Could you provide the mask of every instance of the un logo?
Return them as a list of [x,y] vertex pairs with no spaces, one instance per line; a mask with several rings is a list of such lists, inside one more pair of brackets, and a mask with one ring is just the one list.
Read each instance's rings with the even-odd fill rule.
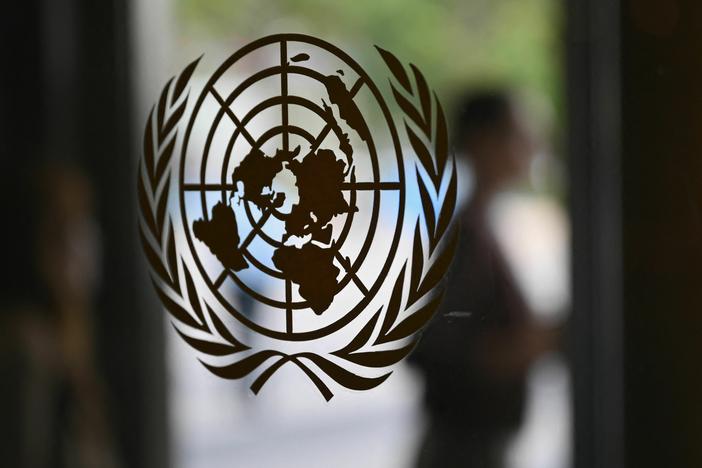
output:
[[253,374],[252,389],[256,394],[281,365],[293,364],[305,373],[328,401],[333,384],[360,391],[380,385],[392,372],[388,369],[412,351],[421,330],[436,310],[442,295],[441,281],[452,259],[456,238],[451,222],[456,200],[456,169],[449,152],[446,125],[440,103],[415,65],[406,68],[393,54],[378,47],[379,57],[391,75],[389,94],[398,112],[392,112],[378,87],[360,65],[342,50],[320,39],[300,34],[279,34],[253,41],[230,56],[209,78],[198,85],[193,77],[199,58],[168,82],[147,120],[138,183],[141,239],[157,292],[179,335],[200,354],[203,365],[217,376],[233,380]]

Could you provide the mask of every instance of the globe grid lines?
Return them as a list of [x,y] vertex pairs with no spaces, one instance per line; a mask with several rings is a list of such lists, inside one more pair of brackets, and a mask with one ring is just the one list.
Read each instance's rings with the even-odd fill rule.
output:
[[[226,174],[229,158],[238,133],[244,136],[252,150],[260,148],[269,138],[277,134],[282,134],[284,152],[289,153],[290,127],[288,120],[288,104],[297,99],[288,97],[287,68],[287,41],[280,41],[280,78],[281,94],[260,103],[252,109],[243,119],[239,119],[228,104],[236,98],[236,92],[229,96],[224,100],[212,85],[209,90],[235,125],[236,129],[231,138],[226,153],[226,158],[222,165],[222,181],[226,183]],[[267,243],[275,247],[280,245],[264,233],[262,228],[271,213],[282,220],[275,208],[268,211],[257,221],[253,221],[249,205],[250,201],[245,201],[246,213],[252,228],[247,238],[246,242],[242,242],[239,248],[247,259],[258,269],[269,276],[281,278],[282,272],[276,271],[259,262],[248,249],[248,244],[253,238],[252,234],[260,236]],[[246,128],[246,124],[263,109],[279,103],[281,107],[281,125],[270,129],[257,139],[253,138]],[[307,100],[300,99],[297,103],[315,112],[327,122],[314,141],[310,141],[309,136],[304,134],[304,130],[297,128],[292,132],[304,137],[310,144],[310,153],[316,150],[332,128],[337,129],[318,106]],[[336,288],[335,295],[347,285],[349,276],[363,294],[368,294],[368,289],[358,277],[355,270],[360,266],[360,261],[352,266],[339,254],[338,249],[344,243],[340,242],[331,244],[335,247],[335,258],[347,275]],[[291,279],[283,278],[285,282],[286,331],[292,332],[292,319]],[[215,283],[219,288],[228,274],[235,282],[250,293],[255,292],[241,282],[234,271],[225,268]],[[354,98],[364,81],[359,77],[354,84],[350,93]],[[348,231],[353,215],[354,203],[349,213],[344,228],[344,238]],[[203,214],[207,220],[206,200],[203,192],[201,196],[203,207]],[[354,185],[349,185],[353,197],[355,201]],[[301,308],[307,306],[306,300],[300,304]],[[226,200],[226,191],[222,190],[222,197]],[[263,302],[263,296],[256,294],[257,298]],[[207,155],[202,161],[203,167],[207,161]],[[377,171],[374,169],[374,175],[377,181]],[[214,123],[211,128],[215,128],[218,122]],[[342,136],[337,134],[340,141]],[[374,187],[374,192],[379,191]]]
[[[337,138],[341,141],[343,136],[333,116],[329,116],[316,104],[306,99],[287,95],[287,60],[282,52],[285,48],[285,41],[281,41],[281,95],[269,98],[257,104],[243,118],[238,119],[230,108],[224,112],[234,116],[233,121],[236,127],[229,141],[221,169],[222,185],[226,184],[227,170],[235,141],[239,134],[243,135],[249,143],[254,140],[251,150],[258,149],[267,142],[267,138],[280,133],[283,137],[283,151],[289,152],[289,145],[284,142],[289,140],[289,130],[305,138],[310,145],[309,153],[316,151],[331,129],[335,131]],[[289,125],[287,118],[287,105],[293,103],[312,111],[325,120],[325,125],[313,142],[310,134],[302,129]],[[247,123],[262,111],[277,104],[281,104],[281,125],[269,129],[255,140],[248,131],[244,132]],[[363,293],[368,291],[356,274],[363,260],[362,258],[349,268],[345,263],[339,263],[352,278],[344,277],[337,287],[335,294],[341,291],[352,279]],[[271,238],[262,231],[262,226],[253,219],[250,208],[250,202],[246,201],[244,206],[249,223],[265,242],[274,247],[283,245]],[[244,250],[244,254],[262,273],[287,281],[279,272],[271,269],[254,258],[250,251]],[[354,214],[352,210],[347,216],[342,234],[333,248],[339,249],[349,231]],[[240,85],[225,99],[217,98],[218,102],[225,105],[233,102],[243,90]],[[360,78],[355,81],[349,94],[354,98],[363,85],[364,80]],[[355,194],[352,189],[356,186],[348,185],[352,192],[351,208],[355,208]],[[375,160],[377,160],[377,152],[371,142],[370,150]],[[227,199],[226,190],[222,190],[222,202]],[[279,219],[284,220],[274,208],[273,215]],[[289,300],[286,299],[286,310],[291,310]],[[374,166],[374,178],[378,179],[378,172]],[[307,305],[304,300],[299,306],[303,308]],[[240,287],[244,282],[235,280]],[[201,201],[206,206],[204,194]],[[234,271],[229,270],[230,275],[236,275]],[[207,151],[203,160],[206,164]],[[378,208],[374,203],[374,212]],[[315,76],[323,75],[314,72]],[[218,123],[216,118],[213,127]],[[208,217],[205,210],[203,216]],[[247,286],[244,290],[251,291]]]
[[[288,95],[288,84],[287,41],[280,41],[280,84],[281,94],[262,101],[249,110],[243,118],[239,119],[229,105],[247,88],[241,84],[224,100],[212,85],[210,91],[226,113],[235,125],[235,130],[230,138],[221,167],[221,176],[222,184],[226,183],[227,171],[234,144],[239,134],[243,135],[249,144],[250,150],[259,149],[272,137],[278,134],[282,135],[284,153],[289,153],[289,133],[292,128],[293,133],[303,137],[310,145],[309,154],[317,150],[330,131],[334,129],[339,140],[343,138],[333,116],[329,116],[316,104],[306,99]],[[327,122],[313,141],[311,135],[303,129],[289,125],[287,108],[290,103],[299,105],[314,112]],[[281,125],[269,129],[256,139],[246,129],[246,124],[263,110],[279,104],[281,108]],[[244,255],[257,269],[266,274],[285,281],[286,298],[285,303],[287,329],[291,329],[292,311],[291,287],[290,280],[283,277],[282,272],[274,270],[258,261],[243,242],[240,249]],[[346,274],[335,288],[336,295],[352,280],[363,294],[367,294],[368,290],[356,273],[363,259],[350,266],[335,251],[335,258]],[[262,222],[254,220],[250,208],[251,201],[244,201],[245,211],[253,232],[274,248],[283,245],[263,232],[263,226],[268,217]],[[351,210],[347,215],[342,234],[332,246],[337,252],[344,242],[352,221],[355,204],[354,185],[349,185],[352,195]],[[349,92],[351,97],[355,97],[365,81],[359,76]],[[314,76],[318,82],[322,75],[315,71],[305,68],[310,73],[300,73]],[[206,199],[202,193],[203,214],[207,220]],[[237,276],[235,271],[226,269],[219,275]],[[274,207],[271,212],[276,218],[284,220],[285,216],[281,216]],[[374,146],[370,141],[369,148],[377,161],[377,153]],[[208,148],[202,160],[202,166],[206,164],[209,153]],[[238,278],[232,278],[241,288],[245,284]],[[227,200],[226,190],[222,190],[222,202]],[[306,301],[301,301],[298,307],[303,308],[308,305]],[[210,133],[219,123],[216,117]],[[378,175],[374,166],[374,176],[377,181]],[[245,286],[246,292],[253,292],[249,287]],[[252,80],[246,85],[251,86],[256,82]],[[219,277],[217,282],[220,286],[223,282]],[[374,199],[374,211],[378,210]],[[258,294],[259,300],[264,297]]]
[[[379,92],[364,70],[348,55],[334,46],[324,41],[299,34],[286,34],[272,36],[256,41],[244,47],[225,61],[211,77],[196,104],[186,131],[182,151],[180,178],[181,195],[180,200],[181,210],[186,220],[183,192],[193,190],[200,191],[203,201],[205,192],[218,191],[225,192],[234,188],[231,184],[210,184],[204,182],[204,171],[200,172],[200,184],[184,183],[184,166],[190,134],[205,95],[215,91],[214,85],[224,72],[241,58],[257,48],[278,42],[285,48],[288,40],[318,47],[331,53],[357,73],[359,77],[351,88],[355,94],[363,84],[367,84],[385,119],[396,157],[399,181],[378,181],[378,159],[376,154],[371,158],[375,181],[350,182],[346,181],[342,183],[341,191],[371,190],[374,194],[373,220],[368,238],[373,238],[378,215],[378,197],[382,190],[395,190],[399,192],[398,207],[394,234],[389,250],[388,260],[380,269],[378,278],[386,276],[399,241],[404,210],[404,173],[398,136],[387,106]],[[253,330],[270,337],[295,341],[306,340],[326,335],[342,327],[360,313],[379,289],[381,282],[377,280],[369,289],[363,285],[365,297],[349,311],[336,321],[315,330],[309,330],[293,333],[291,321],[286,322],[286,332],[268,329],[250,320],[231,307],[218,291],[213,290],[219,301],[237,318]],[[281,66],[262,70],[246,79],[240,86],[254,82],[262,76],[282,72],[286,75],[296,73],[314,78],[323,76],[316,71],[296,66],[280,64]],[[236,125],[241,122],[228,106],[231,96],[225,100],[217,93],[221,105],[215,123],[226,113]],[[218,289],[224,280],[217,277],[216,286],[207,276],[197,255],[193,255],[194,261],[204,276],[205,281],[211,289]],[[333,127],[328,122],[317,137],[317,147]],[[254,139],[244,127],[238,130],[251,146]],[[259,230],[271,216],[264,218],[264,212],[255,225]],[[194,245],[186,225],[186,239],[192,251]],[[284,125],[282,130],[283,138],[289,139],[288,131],[292,126]],[[290,284],[286,284],[286,303],[290,303]],[[346,259],[336,258],[346,271]],[[209,148],[212,138],[209,134],[205,154],[209,153]],[[281,62],[286,56],[281,49]],[[200,166],[205,167],[206,162],[204,157]],[[202,213],[207,214],[206,203]],[[285,85],[281,82],[281,93]],[[213,122],[211,129],[215,127]]]
[[[223,185],[226,181],[226,172],[231,151],[236,138],[240,134],[246,139],[252,149],[261,147],[267,140],[267,133],[271,137],[278,133],[282,134],[284,152],[289,152],[289,140],[290,126],[288,120],[288,103],[294,99],[289,99],[287,85],[287,67],[286,41],[280,41],[281,63],[280,68],[281,94],[260,103],[252,109],[243,119],[239,119],[228,104],[236,98],[237,90],[224,100],[212,85],[208,91],[213,94],[225,113],[229,116],[236,128],[230,140],[222,167],[222,175]],[[270,129],[256,140],[246,128],[246,124],[261,110],[278,103],[279,100],[281,105],[281,126]],[[280,278],[279,273],[260,263],[251,253],[247,247],[252,238],[252,234],[261,236],[263,240],[271,245],[276,246],[269,236],[263,236],[263,226],[269,217],[262,215],[257,222],[253,220],[250,212],[249,201],[245,201],[246,213],[252,228],[246,242],[242,242],[240,248],[247,259],[265,274]],[[348,284],[349,277],[363,294],[368,294],[368,289],[356,275],[356,271],[362,260],[351,267],[339,253],[338,249],[343,242],[336,244],[335,258],[347,275],[338,286],[335,295]],[[326,117],[322,111],[316,111],[319,116],[325,118],[326,124],[312,143],[300,128],[292,133],[301,134],[310,144],[310,153],[316,150],[329,132],[334,126]],[[286,331],[292,332],[292,313],[291,280],[283,277],[285,284]],[[250,293],[254,292],[238,278],[235,272],[225,268],[215,282],[216,287],[220,287],[226,276],[230,276],[238,285]],[[354,84],[350,93],[354,97],[363,84],[363,79],[359,77]],[[309,101],[300,99],[298,103],[311,110],[317,110],[320,108]],[[203,214],[207,220],[206,198],[202,192]],[[347,184],[345,188],[355,194],[355,184]],[[375,193],[386,187],[369,186]],[[206,166],[208,151],[207,149],[201,165]],[[276,209],[265,212],[267,216],[271,212],[280,219]],[[377,163],[377,154],[374,147],[370,150],[376,154],[373,163]],[[265,302],[262,295],[254,294],[261,302]],[[218,123],[217,118],[211,128],[211,133]],[[377,206],[374,207],[374,218],[377,218]],[[344,231],[348,232],[349,223],[346,222]],[[306,301],[299,304],[301,309],[306,306]],[[222,190],[222,196],[226,200],[226,190]],[[374,175],[377,181],[378,171],[374,169]],[[347,220],[353,216],[352,211],[347,216]],[[378,204],[374,199],[374,205]],[[201,176],[205,175],[203,170]]]

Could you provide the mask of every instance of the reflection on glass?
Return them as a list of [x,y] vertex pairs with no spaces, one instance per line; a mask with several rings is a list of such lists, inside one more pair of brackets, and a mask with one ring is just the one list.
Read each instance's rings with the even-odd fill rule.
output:
[[[503,145],[517,147],[532,144],[518,138],[531,138],[544,144],[531,148],[536,158],[518,168],[496,163],[498,168],[527,174],[525,181],[492,193],[482,212],[479,231],[486,233],[503,260],[500,267],[513,279],[514,297],[523,298],[524,318],[537,329],[550,329],[562,322],[568,303],[567,255],[568,237],[559,160],[551,154],[549,143],[562,129],[548,126],[562,113],[560,67],[557,49],[561,11],[556,0],[449,0],[438,3],[415,0],[399,2],[357,1],[353,2],[299,1],[163,0],[159,2],[137,1],[140,18],[159,18],[135,32],[139,38],[166,37],[173,46],[165,64],[150,63],[137,71],[143,89],[157,89],[163,78],[178,71],[186,63],[205,52],[203,70],[211,69],[242,45],[267,34],[296,31],[322,37],[348,51],[379,82],[386,73],[381,62],[369,55],[375,43],[418,65],[441,97],[448,115],[459,103],[451,98],[472,85],[496,87],[505,83],[524,94],[518,120],[524,131]],[[279,466],[339,466],[402,467],[416,465],[432,420],[431,411],[423,408],[424,392],[433,389],[423,369],[402,364],[384,385],[365,393],[340,392],[327,404],[295,367],[283,367],[257,397],[248,390],[251,381],[230,382],[213,377],[198,362],[189,348],[168,328],[168,353],[174,462],[180,467]],[[568,386],[564,364],[557,354],[544,354],[547,339],[537,341],[542,349],[521,366],[523,373],[521,425],[503,442],[500,456],[510,468],[569,466]],[[473,203],[480,179],[473,161],[462,158],[460,186],[465,208]],[[437,317],[458,333],[474,318],[459,316]],[[149,57],[148,48],[159,46],[152,40],[137,42],[137,55]],[[238,296],[239,306],[265,321],[263,310],[253,310]],[[466,359],[461,349],[442,353],[445,358]],[[261,278],[251,278],[258,289],[272,288]],[[241,97],[251,104],[261,100],[256,93]],[[242,76],[258,68],[257,63],[249,63]],[[514,344],[511,338],[502,338],[506,350]],[[474,345],[470,337],[477,332],[471,329],[465,343]],[[478,312],[459,307],[453,312]]]

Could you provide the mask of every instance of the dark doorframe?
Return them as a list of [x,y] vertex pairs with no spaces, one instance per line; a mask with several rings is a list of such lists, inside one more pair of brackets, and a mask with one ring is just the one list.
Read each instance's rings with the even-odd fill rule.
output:
[[[120,458],[127,467],[168,467],[168,440],[165,351],[163,315],[158,308],[144,308],[144,292],[150,289],[138,243],[135,192],[136,158],[131,111],[133,98],[130,64],[129,0],[28,0],[5,4],[0,19],[0,49],[4,61],[0,75],[0,149],[4,181],[11,180],[24,168],[35,169],[48,160],[79,166],[87,175],[94,187],[102,240],[103,259],[102,284],[95,309],[95,334],[98,350],[97,363],[99,372],[106,382],[108,415]],[[0,450],[17,445],[19,416],[9,415]],[[5,241],[7,250],[23,247]]]
[[574,462],[576,468],[623,468],[624,462],[623,429],[623,335],[622,310],[620,114],[620,55],[619,0],[570,0],[567,5],[567,52],[568,136],[570,183],[570,207],[572,219],[572,245],[573,299],[571,364],[573,371],[574,421]]
[[114,425],[122,448],[126,467],[168,467],[168,429],[164,321],[159,307],[146,307],[152,304],[149,281],[138,242],[136,188],[137,164],[138,156],[133,153],[141,136],[133,132],[143,124],[133,125],[134,86],[132,79],[132,48],[129,23],[131,2],[127,0],[71,0],[76,6],[76,55],[73,59],[76,69],[80,163],[88,172],[96,187],[104,246],[103,279],[99,305],[98,338],[101,345],[103,367],[109,386]]
[[627,0],[622,9],[622,108],[623,228],[625,355],[625,401],[627,462],[630,467],[667,467],[694,468],[702,466],[702,5],[699,0],[654,1],[648,0]]
[[611,0],[570,1],[567,37],[569,96],[569,131],[573,233],[574,304],[572,361],[574,372],[575,427],[575,459],[577,468],[665,467],[696,468],[702,465],[702,175],[702,3],[697,0],[622,0],[621,5]]

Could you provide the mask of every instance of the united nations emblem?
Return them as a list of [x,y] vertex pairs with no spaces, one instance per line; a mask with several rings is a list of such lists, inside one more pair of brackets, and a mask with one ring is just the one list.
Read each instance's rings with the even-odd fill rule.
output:
[[[138,181],[141,239],[157,294],[170,314],[177,333],[198,353],[204,366],[217,376],[233,380],[252,374],[251,390],[256,394],[281,366],[292,363],[305,373],[328,401],[334,385],[360,391],[376,387],[391,374],[389,368],[412,351],[421,330],[434,313],[442,297],[442,281],[455,249],[456,235],[451,225],[457,193],[455,163],[449,156],[446,122],[439,101],[416,66],[405,67],[392,53],[377,47],[379,58],[390,73],[389,93],[398,112],[392,113],[379,89],[362,67],[342,50],[320,39],[300,34],[279,34],[253,41],[230,56],[207,80],[198,85],[194,74],[199,58],[168,82],[147,120]],[[403,121],[399,131],[394,120]]]

